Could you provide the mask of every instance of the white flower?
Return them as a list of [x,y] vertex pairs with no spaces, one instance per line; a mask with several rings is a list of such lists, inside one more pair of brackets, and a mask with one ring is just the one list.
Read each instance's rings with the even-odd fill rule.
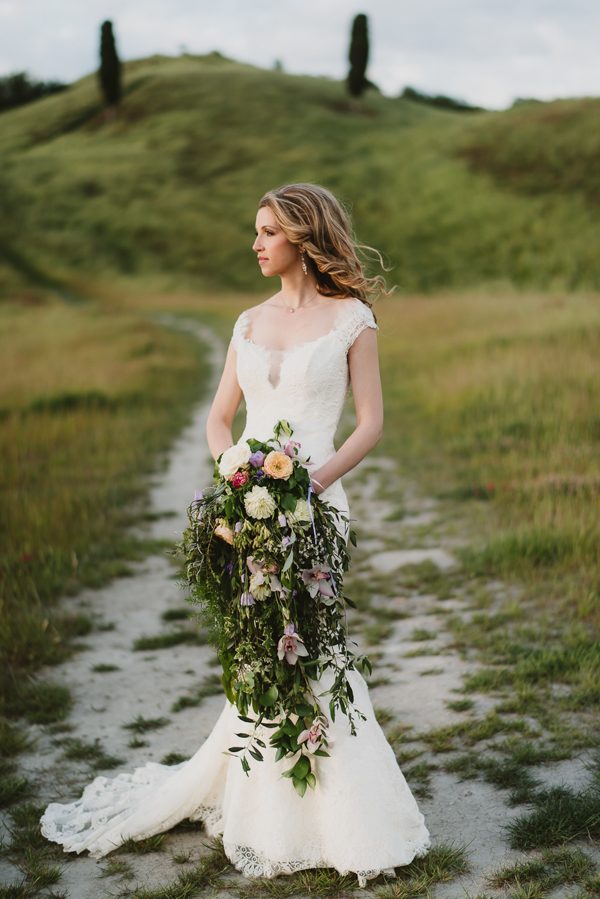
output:
[[276,503],[272,496],[266,487],[255,485],[251,490],[246,493],[244,500],[246,510],[249,516],[260,519],[270,517],[276,509]]
[[262,572],[257,572],[251,576],[249,584],[249,589],[253,596],[258,600],[262,600],[268,597],[271,592],[269,584]]
[[300,498],[297,501],[293,512],[288,512],[288,518],[290,518],[294,521],[301,522],[308,522],[311,520],[307,500]]
[[244,442],[236,444],[224,451],[221,457],[218,468],[221,475],[226,478],[232,476],[239,468],[248,463],[252,451],[248,443]]

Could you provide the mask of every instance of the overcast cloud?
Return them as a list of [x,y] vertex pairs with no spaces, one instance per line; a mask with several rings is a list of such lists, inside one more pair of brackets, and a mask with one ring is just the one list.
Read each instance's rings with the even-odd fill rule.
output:
[[37,79],[71,82],[97,68],[100,23],[107,18],[113,21],[119,55],[124,61],[153,54],[204,53],[217,50],[237,59],[268,68],[279,58],[287,72],[329,75],[335,78],[345,77],[350,24],[355,13],[364,12],[368,15],[370,38],[369,76],[387,95],[396,96],[407,84],[429,93],[442,93],[493,108],[506,107],[517,97],[551,98],[600,94],[600,66],[597,47],[600,39],[600,4],[591,0],[571,0],[569,4],[552,0],[480,0],[426,0],[407,2],[388,0],[368,0],[357,5],[338,0],[185,0],[0,0],[0,76],[24,69]]

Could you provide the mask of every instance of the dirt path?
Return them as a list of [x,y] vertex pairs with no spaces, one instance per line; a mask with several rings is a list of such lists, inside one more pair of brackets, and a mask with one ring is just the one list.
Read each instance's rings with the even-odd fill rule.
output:
[[[458,692],[464,676],[478,665],[455,650],[445,622],[449,611],[468,616],[472,598],[461,592],[443,599],[420,588],[401,588],[400,573],[409,565],[429,560],[443,574],[455,570],[454,548],[462,539],[448,525],[447,510],[399,479],[393,461],[372,456],[344,478],[358,539],[352,578],[365,583],[373,574],[390,578],[391,590],[373,593],[368,606],[349,614],[350,635],[374,660],[372,700],[384,729],[412,728],[413,738],[404,745],[423,753],[415,760],[430,766],[428,787],[416,793],[435,843],[466,845],[471,873],[435,889],[437,899],[458,899],[463,896],[496,895],[485,883],[484,875],[500,864],[520,857],[507,849],[501,826],[523,809],[508,807],[502,792],[479,780],[462,781],[442,769],[439,756],[418,739],[419,733],[487,712],[492,700],[478,694],[470,711],[451,710],[447,703],[463,696]],[[164,635],[185,627],[185,622],[164,623],[162,613],[185,605],[169,558],[161,553],[133,566],[134,574],[64,601],[64,606],[91,615],[99,626],[85,640],[86,648],[50,674],[52,680],[69,685],[75,699],[70,732],[49,734],[47,728],[31,728],[37,747],[22,758],[23,769],[36,782],[38,802],[74,799],[93,775],[87,763],[64,759],[65,739],[99,740],[105,753],[123,760],[107,776],[174,753],[190,757],[210,732],[223,706],[222,692],[207,696],[199,705],[172,712],[173,703],[215,677],[214,654],[208,646],[182,644],[150,651],[133,651],[134,641],[142,636]],[[125,863],[118,872],[109,859],[66,858],[59,887],[72,899],[92,899],[112,895],[135,895],[133,885],[151,887],[172,882],[189,865],[210,851],[205,831],[168,834],[160,852],[112,856]],[[196,488],[210,481],[213,463],[205,451],[204,429],[208,407],[207,400],[194,409],[193,420],[173,445],[167,470],[155,478],[149,509],[161,516],[151,525],[151,535],[175,543],[185,525],[185,510]],[[210,347],[213,376],[206,397],[213,395],[225,350],[212,332],[193,321],[180,323]],[[546,767],[547,782],[581,785],[586,781],[584,767],[571,762]],[[138,734],[139,747],[131,748],[133,732],[124,728],[138,718],[168,720],[163,726]],[[387,628],[375,645],[368,644],[369,625],[385,620]],[[235,895],[235,885],[244,882],[233,871],[226,879],[229,888],[214,895]],[[380,498],[381,485],[392,482],[393,501]],[[17,879],[18,873],[5,865],[1,872],[8,880]],[[504,594],[503,584],[489,584],[499,601]],[[401,764],[412,787],[410,764]],[[403,514],[397,515],[397,497],[402,496]]]

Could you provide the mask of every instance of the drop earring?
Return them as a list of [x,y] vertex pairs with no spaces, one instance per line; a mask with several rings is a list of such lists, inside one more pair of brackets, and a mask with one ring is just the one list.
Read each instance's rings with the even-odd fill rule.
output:
[[308,274],[308,270],[306,264],[304,251],[301,251],[301,262],[303,271],[305,276]]

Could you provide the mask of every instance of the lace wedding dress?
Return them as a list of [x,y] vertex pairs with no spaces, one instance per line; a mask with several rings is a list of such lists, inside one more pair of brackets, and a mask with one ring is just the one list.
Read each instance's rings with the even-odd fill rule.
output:
[[[201,821],[210,836],[222,835],[225,852],[234,866],[248,877],[271,877],[308,868],[333,867],[341,874],[356,873],[360,887],[382,872],[395,877],[394,867],[408,865],[415,856],[425,855],[431,844],[428,828],[375,715],[364,678],[356,669],[348,672],[356,706],[367,718],[356,718],[357,735],[351,734],[347,717],[339,711],[329,727],[331,757],[318,759],[318,784],[301,798],[281,772],[290,766],[289,758],[274,762],[274,750],[268,754],[270,730],[261,727],[259,736],[265,741],[264,761],[256,761],[247,776],[236,757],[225,754],[241,724],[236,707],[227,700],[213,729],[192,758],[173,767],[151,762],[111,778],[100,776],[87,786],[79,799],[71,804],[49,804],[41,820],[42,834],[71,852],[89,851],[92,857],[101,858],[128,839],[139,840],[167,830],[184,819]],[[237,355],[237,376],[246,401],[247,421],[241,438],[269,439],[279,418],[289,420],[305,458],[310,454],[315,470],[336,452],[333,441],[349,385],[347,352],[364,327],[378,328],[370,309],[358,299],[340,300],[333,328],[316,339],[302,342],[285,351],[271,350],[248,338],[249,315],[243,311],[234,325],[232,339]],[[340,479],[321,492],[321,497],[346,513],[350,510]],[[334,679],[328,668],[318,683],[318,693],[329,689]],[[328,696],[324,696],[322,708],[328,714]]]

